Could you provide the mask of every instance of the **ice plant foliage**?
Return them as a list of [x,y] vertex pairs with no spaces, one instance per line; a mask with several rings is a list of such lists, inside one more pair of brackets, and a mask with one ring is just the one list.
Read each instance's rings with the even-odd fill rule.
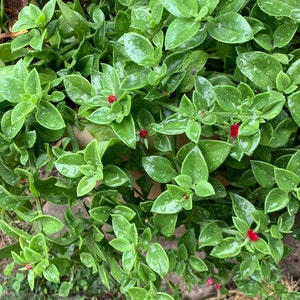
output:
[[[285,254],[284,237],[293,230],[300,199],[299,149],[300,105],[299,0],[234,0],[230,1],[206,0],[148,0],[84,1],[38,0],[23,8],[11,31],[23,33],[0,41],[0,230],[17,241],[11,252],[14,263],[26,270],[35,267],[27,274],[30,288],[34,290],[37,276],[57,284],[59,291],[52,293],[74,298],[75,282],[64,280],[66,274],[93,274],[93,281],[100,281],[107,289],[119,291],[126,300],[155,299],[168,300],[181,299],[176,286],[172,283],[174,296],[163,293],[161,285],[170,271],[185,279],[188,288],[204,282],[225,292],[224,282],[231,276],[238,288],[250,298],[266,298],[266,285],[277,299],[300,299],[300,293],[289,293],[280,286],[280,261]],[[64,210],[63,220],[43,209],[49,203]],[[8,33],[6,12],[6,7],[0,15],[0,30]],[[168,246],[159,242],[164,239],[173,240],[177,228],[181,230],[178,242]],[[78,129],[88,133],[88,141],[78,138]],[[74,213],[85,199],[84,213]],[[0,249],[0,259],[7,256],[8,250]],[[80,6],[83,1],[89,5],[84,9]]]
[[230,131],[230,137],[233,138],[237,138],[239,133],[240,124],[233,124],[232,126],[231,124]]
[[259,238],[258,234],[256,233],[258,232],[256,232],[251,229],[250,228],[247,232],[247,236],[249,240],[254,242],[258,240]]

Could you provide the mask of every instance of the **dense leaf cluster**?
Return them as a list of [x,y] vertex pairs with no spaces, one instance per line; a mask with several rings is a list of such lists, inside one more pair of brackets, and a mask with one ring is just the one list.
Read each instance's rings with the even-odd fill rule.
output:
[[[238,288],[250,297],[260,294],[263,299],[273,299],[270,290],[281,299],[298,299],[299,293],[289,293],[278,283],[281,275],[278,263],[290,251],[281,240],[292,231],[300,200],[300,153],[299,149],[300,99],[299,5],[297,0],[184,0],[146,0],[91,1],[82,6],[79,0],[72,2],[49,0],[39,7],[32,3],[22,9],[12,29],[18,36],[0,43],[0,188],[1,230],[17,242],[9,248],[13,260],[28,273],[29,286],[34,290],[36,277],[43,277],[50,282],[61,283],[60,296],[67,296],[74,286],[68,276],[79,263],[99,274],[100,281],[110,290],[113,280],[128,299],[180,299],[179,289],[170,283],[174,291],[172,296],[161,289],[161,280],[172,271],[183,278],[189,289],[208,280],[215,280],[222,292],[227,293],[224,285],[231,274]],[[172,240],[176,229],[181,226],[185,228],[175,248],[163,248],[160,237]],[[43,212],[45,201],[64,208],[63,220]],[[85,145],[80,145],[76,136],[77,129],[87,131],[93,138]],[[77,213],[72,209],[82,203],[85,211]],[[19,228],[20,221],[32,227],[30,231]],[[0,249],[0,257],[8,256],[8,249]],[[14,222],[10,217],[12,213],[17,217]]]

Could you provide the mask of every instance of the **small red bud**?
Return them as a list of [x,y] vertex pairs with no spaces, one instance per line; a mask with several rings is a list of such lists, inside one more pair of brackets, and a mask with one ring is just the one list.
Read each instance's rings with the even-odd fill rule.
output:
[[214,278],[211,277],[207,279],[206,284],[208,285],[212,285],[214,282]]
[[148,135],[148,130],[144,129],[141,129],[139,133],[140,137],[142,138],[146,138]]
[[258,240],[259,238],[258,234],[256,233],[258,232],[256,232],[251,229],[250,228],[247,232],[247,236],[250,240],[254,242]]
[[32,269],[30,264],[28,262],[26,265],[26,268],[28,271]]
[[240,125],[241,124],[233,124],[232,126],[231,124],[230,131],[230,137],[235,138],[239,137],[238,136]]
[[215,284],[215,288],[216,290],[220,290],[221,289],[221,285],[222,284],[219,283]]
[[114,95],[109,95],[107,99],[108,103],[111,104],[112,104],[117,101],[117,97]]

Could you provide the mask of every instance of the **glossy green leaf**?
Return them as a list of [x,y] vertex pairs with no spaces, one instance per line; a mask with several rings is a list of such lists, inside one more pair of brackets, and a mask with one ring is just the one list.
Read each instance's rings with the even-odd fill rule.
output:
[[214,87],[214,91],[216,98],[217,101],[221,108],[225,111],[231,111],[233,112],[237,110],[237,108],[241,103],[242,94],[240,90],[237,88],[233,86],[221,85],[219,85]]
[[44,278],[49,281],[52,282],[56,283],[60,282],[60,276],[59,272],[57,268],[54,264],[50,263],[46,270],[43,273]]
[[215,246],[219,244],[223,239],[221,229],[215,222],[211,222],[211,223],[206,224],[201,231],[199,237],[199,241],[198,241],[200,249],[201,248],[207,246]]
[[68,153],[59,157],[55,163],[55,165],[58,171],[65,176],[71,178],[77,178],[81,175],[81,171],[80,173],[79,168],[80,166],[85,164],[85,162],[82,156],[78,154]]
[[164,7],[166,9],[173,15],[177,17],[184,17],[184,15],[180,10],[178,7],[178,3],[179,5],[181,4],[177,2],[179,1],[173,0],[160,0],[161,3]]
[[176,228],[178,214],[158,214],[153,217],[154,226],[166,237],[171,237],[174,233],[175,228]]
[[253,204],[249,201],[243,197],[237,194],[231,193],[231,196],[233,207],[234,212],[236,216],[240,219],[246,221],[249,226],[252,224],[253,220],[251,213],[255,211],[255,208]]
[[209,176],[208,167],[203,155],[201,151],[198,146],[194,146],[189,152],[184,160],[182,164],[181,172],[182,174],[190,176],[192,179],[193,183],[197,184],[196,183],[201,180],[207,181]]
[[290,171],[297,175],[299,178],[300,176],[300,151],[296,151],[292,156],[290,159],[286,168]]
[[270,238],[272,237],[268,238],[268,243],[270,251],[270,253],[272,257],[276,263],[279,263],[283,257],[284,253],[284,247],[283,243],[280,239]]
[[252,170],[256,180],[263,187],[270,187],[274,185],[276,181],[275,180],[274,174],[275,166],[263,161],[253,160],[251,163]]
[[276,78],[278,73],[282,71],[282,67],[279,61],[270,55],[266,53],[258,51],[251,51],[253,52],[248,52],[240,54],[237,58],[237,65],[240,71],[249,79],[256,85],[261,89],[265,90],[269,90],[274,88],[276,84]]
[[159,195],[154,202],[150,211],[162,214],[173,214],[177,213],[182,210],[183,207],[182,202],[177,199],[173,198],[168,191],[165,191]]
[[288,96],[288,107],[292,116],[293,120],[295,121],[298,126],[300,126],[300,117],[298,111],[299,113],[300,107],[300,91],[293,93],[292,95]]
[[168,294],[161,292],[157,292],[155,297],[156,297],[157,300],[174,300],[174,298]]
[[215,194],[215,192],[213,186],[207,181],[203,180],[199,180],[195,187],[195,191],[196,195],[200,196],[201,197],[207,197]]
[[47,101],[41,101],[37,106],[37,110],[35,116],[35,117],[39,124],[40,124],[46,128],[53,130],[59,130],[65,127],[65,123],[62,116],[55,106],[51,103]]
[[90,192],[95,186],[97,182],[97,178],[96,180],[95,176],[91,175],[89,176],[87,175],[82,177],[77,186],[76,192],[77,190],[77,196],[82,196]]
[[246,233],[249,229],[249,224],[245,221],[244,220],[233,216],[233,218],[232,216],[233,222],[237,230],[243,235],[247,234]]
[[278,211],[284,208],[288,205],[290,198],[288,192],[285,192],[283,191],[279,188],[273,188],[268,194],[265,201],[265,209],[266,213],[275,212],[273,211]]
[[5,99],[12,103],[17,103],[22,100],[20,96],[24,93],[24,83],[20,80],[16,78],[10,77],[7,76],[0,79],[0,95]]
[[112,123],[112,127],[114,132],[118,137],[118,138],[131,148],[135,148],[136,142],[136,134],[134,121],[131,115],[126,116],[121,123],[115,123],[117,122]]
[[292,172],[288,170],[279,168],[275,168],[275,179],[278,186],[281,190],[285,192],[289,192],[293,190],[297,187],[300,182],[300,178],[295,174]]
[[254,248],[258,251],[265,254],[270,254],[270,249],[267,243],[264,239],[260,238],[257,241],[253,242]]
[[163,157],[154,155],[152,156],[143,157],[142,161],[143,165],[144,168],[148,175],[154,180],[161,183],[168,183],[178,174],[172,166],[169,160]]
[[160,124],[153,126],[153,129],[158,132],[163,134],[167,134],[174,135],[184,133],[188,122],[188,118],[184,117],[183,115],[179,113],[175,113],[160,123]]
[[165,40],[165,45],[166,49],[172,49],[177,47],[184,43],[193,37],[198,31],[200,27],[200,22],[196,22],[193,20],[185,18],[175,18],[169,26],[166,33]]
[[64,224],[57,218],[53,216],[49,215],[42,215],[34,218],[30,221],[34,222],[36,221],[41,223],[42,225],[43,230],[45,233],[46,234],[51,234],[56,233],[60,231],[64,228]]
[[169,260],[167,255],[165,251],[160,244],[156,243],[152,243],[151,245],[150,243],[149,249],[146,255],[146,261],[149,267],[163,278],[165,277],[168,272],[169,268]]
[[104,206],[103,204],[103,206],[91,208],[89,211],[89,213],[90,217],[101,224],[104,224],[107,220],[112,210],[112,208],[108,206]]
[[24,203],[24,202],[28,200],[28,197],[24,196],[18,196],[14,195],[7,190],[1,185],[0,186],[0,207],[6,210],[13,210]]
[[13,108],[11,116],[11,120],[12,124],[18,123],[20,122],[24,122],[24,121],[28,116],[36,107],[36,99],[34,95],[33,95],[28,99],[27,99],[24,101],[20,102]]
[[130,296],[132,300],[134,300],[147,299],[148,295],[148,293],[146,289],[145,288],[137,287],[132,287],[128,288],[128,293]]
[[131,33],[126,33],[124,36],[124,47],[127,54],[134,62],[142,66],[146,67],[155,66],[156,64],[154,56],[154,48],[148,39],[138,33],[130,32]]
[[60,10],[68,25],[75,30],[75,31],[79,37],[82,37],[88,33],[89,29],[89,25],[87,21],[81,14],[76,11],[72,10],[69,6],[62,1],[61,0],[57,0]]
[[125,252],[131,250],[131,244],[127,239],[123,238],[118,238],[111,240],[109,243],[112,247],[118,251],[123,252]]
[[31,236],[26,232],[21,229],[20,229],[9,224],[2,220],[0,220],[0,229],[8,236],[14,238],[23,238],[29,240],[30,240]]
[[296,24],[293,22],[286,22],[277,27],[273,34],[273,38],[274,48],[276,47],[281,48],[285,47],[292,39],[298,28],[298,24]]
[[73,101],[77,104],[82,105],[95,95],[95,90],[87,79],[80,75],[74,74],[70,75],[68,75],[64,77],[64,83],[67,94],[70,98]]
[[239,254],[241,250],[242,245],[243,244],[235,239],[237,238],[230,237],[223,239],[218,245],[214,247],[210,254],[211,255],[218,258],[222,259],[223,258],[230,258],[235,256]]
[[234,12],[230,12],[220,15],[213,19],[208,21],[208,31],[211,36],[215,39],[222,42],[227,43],[243,43],[252,39],[252,30],[246,19],[239,14]]
[[13,124],[12,124],[11,120],[12,110],[10,110],[5,112],[1,119],[1,127],[2,131],[9,139],[13,139],[19,132],[23,126],[24,122],[24,119],[21,119]]
[[193,142],[198,143],[199,139],[200,139],[201,131],[201,124],[198,122],[194,120],[189,120],[187,125],[186,130],[185,132],[188,138]]
[[39,75],[36,69],[32,69],[28,75],[27,76],[24,83],[24,89],[25,93],[35,95],[39,100],[41,97],[41,85]]
[[103,170],[103,184],[104,184],[111,187],[115,187],[123,185],[128,181],[129,181],[129,179],[127,175],[123,170],[118,167],[114,165],[106,165]]
[[275,0],[271,2],[266,0],[258,0],[257,3],[259,6],[261,10],[270,15],[275,16],[281,17],[284,16],[288,17],[295,21],[299,22],[300,21],[299,12],[300,14],[299,4],[297,0],[287,0],[283,2],[279,0]]
[[208,270],[207,266],[202,259],[194,255],[190,255],[192,256],[189,256],[188,261],[193,270],[195,270],[197,272],[203,272]]

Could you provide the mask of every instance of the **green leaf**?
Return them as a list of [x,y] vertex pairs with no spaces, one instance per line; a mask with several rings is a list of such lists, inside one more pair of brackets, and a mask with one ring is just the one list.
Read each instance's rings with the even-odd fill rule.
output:
[[286,168],[290,171],[297,175],[299,178],[300,176],[300,151],[296,151],[292,156],[290,159]]
[[156,272],[163,278],[165,277],[168,272],[169,268],[169,260],[167,255],[165,251],[160,244],[156,243],[152,243],[151,245],[150,243],[149,249],[146,255],[146,261],[148,265],[152,270]]
[[13,210],[24,203],[24,202],[28,200],[28,197],[24,196],[17,196],[12,194],[8,191],[1,185],[0,186],[0,207],[4,209],[5,210]]
[[64,83],[66,91],[71,100],[77,104],[82,105],[86,102],[96,94],[94,89],[90,83],[87,79],[80,75],[74,74],[70,75],[68,75],[64,77]]
[[127,290],[132,300],[135,300],[148,299],[148,291],[146,289],[139,287],[131,287]]
[[90,217],[101,224],[104,224],[107,220],[110,215],[112,208],[108,206],[104,206],[103,204],[103,206],[91,208],[89,211],[89,213]]
[[182,164],[181,172],[182,174],[190,176],[192,179],[193,183],[197,184],[198,181],[202,180],[207,181],[209,176],[209,174],[207,164],[201,151],[198,146],[194,146],[188,153]]
[[276,182],[274,175],[275,166],[270,164],[266,162],[256,160],[252,160],[251,163],[252,170],[256,180],[263,187],[269,187],[273,186]]
[[111,240],[109,243],[112,247],[118,251],[123,252],[125,252],[131,250],[132,246],[130,242],[127,239],[123,238],[118,238]]
[[103,170],[103,184],[104,184],[110,187],[115,187],[124,185],[129,179],[127,175],[123,170],[118,167],[114,165],[106,165]]
[[287,0],[283,2],[284,1],[276,0],[271,1],[265,0],[258,0],[257,3],[261,10],[268,14],[268,15],[281,17],[284,16],[288,17],[295,21],[300,22],[300,17],[299,15],[300,11],[299,4],[297,0]]
[[145,170],[150,177],[154,180],[161,183],[167,183],[171,181],[177,174],[177,173],[173,167],[168,159],[160,156],[158,156],[152,155],[154,156],[143,157],[142,159],[142,163]]
[[278,186],[282,191],[286,192],[290,192],[296,188],[300,182],[300,178],[295,174],[292,172],[288,170],[279,168],[275,168],[275,179]]
[[215,192],[213,186],[207,181],[203,180],[199,180],[194,189],[195,189],[195,193],[200,197],[207,197],[215,194]]
[[[84,159],[87,164],[92,166],[94,167],[98,167],[102,168],[102,164],[101,159],[99,147],[96,139],[93,139],[86,147],[84,151]],[[101,179],[100,177],[99,179]]]
[[220,244],[219,244],[213,248],[210,254],[211,255],[214,257],[221,258],[219,259],[227,258],[231,258],[239,254],[241,250],[242,244],[242,242],[237,241],[236,238],[230,237],[223,239]]
[[298,91],[294,93],[293,94],[288,96],[288,102],[287,100],[288,106],[288,107],[292,116],[293,120],[295,121],[298,126],[300,126],[300,118],[299,114],[300,108],[300,91]]
[[181,4],[177,2],[179,1],[173,0],[162,0],[160,1],[166,10],[167,10],[173,15],[177,17],[184,17],[184,15],[177,6]]
[[183,206],[182,203],[183,202],[173,198],[168,191],[165,191],[159,195],[154,202],[150,211],[162,214],[173,214],[177,213],[182,210]]
[[243,197],[237,194],[231,193],[231,196],[233,207],[234,212],[236,216],[240,219],[246,221],[249,226],[252,224],[253,220],[251,213],[255,211],[256,210],[253,204]]
[[36,107],[36,100],[34,97],[36,96],[32,95],[30,99],[20,102],[13,108],[11,116],[11,120],[12,124],[18,123],[20,122],[24,122],[24,120]]
[[97,182],[97,180],[94,175],[89,175],[91,176],[85,175],[87,176],[82,177],[77,186],[76,192],[77,190],[77,196],[80,197],[90,192],[95,186]]
[[184,117],[181,113],[176,113],[167,118],[159,124],[155,126],[153,126],[153,129],[158,132],[164,134],[168,134],[173,135],[180,134],[185,132],[188,121],[188,118]]
[[243,43],[252,39],[252,30],[246,19],[239,14],[235,12],[229,12],[221,15],[213,19],[208,21],[208,31],[211,36],[215,39],[222,42],[227,43]]
[[133,61],[139,65],[140,65],[146,68],[155,66],[156,62],[154,56],[154,48],[153,46],[148,39],[138,33],[130,32],[131,33],[126,33],[123,38],[124,40],[124,47],[127,54],[131,59]]
[[9,139],[13,139],[19,132],[23,126],[24,122],[24,119],[21,119],[13,124],[12,124],[11,120],[12,110],[10,110],[5,112],[1,119],[1,127],[2,131]]
[[62,15],[66,21],[69,26],[74,29],[78,36],[81,37],[85,36],[88,33],[89,29],[89,25],[87,21],[81,14],[76,11],[72,10],[69,6],[62,1],[61,0],[57,0]]
[[265,212],[268,213],[281,210],[281,209],[285,208],[288,204],[290,199],[289,197],[289,193],[287,192],[282,191],[280,188],[274,188],[268,193],[265,202]]
[[35,116],[35,117],[39,124],[43,126],[48,129],[55,130],[59,130],[65,127],[65,123],[62,116],[55,106],[51,103],[47,101],[41,101],[37,106],[37,110]]
[[24,89],[25,93],[29,94],[34,95],[38,98],[36,99],[40,99],[42,95],[41,90],[41,85],[39,75],[36,69],[32,69],[32,70],[27,76],[24,83]]
[[63,281],[60,286],[58,296],[63,297],[68,297],[71,290],[72,290],[73,286],[74,285],[70,282]]
[[161,292],[157,292],[155,296],[155,299],[158,300],[173,300],[175,299],[171,296],[165,293]]
[[238,231],[243,235],[247,234],[246,233],[249,229],[249,224],[245,221],[239,218],[233,216],[233,218],[232,216],[233,222]]
[[116,214],[124,216],[128,221],[130,221],[136,216],[136,212],[135,212],[130,208],[126,206],[122,205],[116,205],[113,210],[113,214]]
[[167,30],[165,38],[165,48],[168,49],[172,49],[177,47],[184,43],[193,37],[199,31],[200,27],[200,22],[196,22],[193,20],[185,18],[177,18],[172,21]]
[[237,108],[241,103],[242,98],[242,94],[240,90],[237,88],[233,86],[225,85],[219,85],[214,87],[214,90],[217,102],[224,111],[229,111],[234,112],[238,109]]
[[56,283],[60,282],[60,276],[59,272],[57,268],[54,264],[50,263],[46,270],[43,273],[44,278],[49,281],[52,282]]
[[298,24],[294,24],[296,23],[290,21],[290,22],[287,21],[277,27],[276,28],[273,34],[273,40],[274,48],[276,47],[281,48],[285,47],[292,39],[296,32],[298,28]]
[[79,169],[80,165],[85,165],[85,162],[82,156],[83,155],[72,153],[67,153],[59,157],[55,163],[55,165],[58,171],[63,175],[70,178],[77,178],[81,176],[82,174]]
[[135,148],[136,144],[136,134],[134,121],[131,115],[129,115],[125,117],[121,123],[113,122],[112,125],[113,130],[120,140],[124,142],[127,146],[131,148]]
[[240,71],[249,79],[256,85],[261,89],[266,90],[270,90],[276,87],[276,78],[278,73],[282,71],[282,67],[280,63],[277,59],[266,53],[258,51],[251,51],[244,53],[240,54],[237,58],[237,65]]
[[273,238],[269,237],[271,238],[268,238],[268,242],[270,251],[270,253],[272,257],[276,263],[279,263],[283,257],[284,253],[284,247],[283,243],[281,239],[277,239]]
[[163,235],[167,237],[171,237],[174,233],[175,228],[176,228],[178,214],[156,214],[153,218],[154,225]]
[[42,216],[38,216],[32,219],[31,222],[41,222],[43,230],[45,233],[46,234],[51,234],[56,233],[60,231],[64,228],[64,224],[57,218],[53,216],[49,215],[40,215]]
[[253,242],[254,248],[258,251],[265,254],[270,254],[270,249],[268,245],[264,239],[260,238],[257,241]]
[[187,125],[186,130],[185,132],[188,138],[195,143],[199,143],[198,142],[200,138],[201,132],[201,127],[200,123],[194,120],[189,120]]
[[201,231],[199,237],[199,248],[201,248],[207,246],[215,246],[219,244],[223,239],[221,228],[214,222],[213,222],[206,224]]
[[14,238],[22,238],[26,240],[30,240],[31,236],[26,232],[16,227],[14,227],[2,220],[0,220],[0,229],[8,236]]
[[188,261],[193,270],[195,270],[197,272],[203,272],[208,270],[208,268],[207,266],[202,259],[197,256],[193,255],[190,255],[188,259]]

